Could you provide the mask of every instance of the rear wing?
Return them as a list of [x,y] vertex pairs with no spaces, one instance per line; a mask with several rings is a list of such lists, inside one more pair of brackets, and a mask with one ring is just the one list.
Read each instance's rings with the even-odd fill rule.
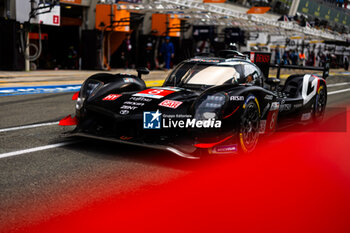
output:
[[253,51],[255,52],[244,52],[244,54],[248,56],[248,57],[254,64],[258,66],[266,78],[270,77],[269,76],[269,69],[270,67],[279,69],[277,71],[277,73],[276,78],[280,79],[280,72],[281,68],[294,69],[301,70],[305,70],[322,71],[323,73],[322,77],[325,79],[329,76],[330,61],[328,60],[325,62],[324,67],[302,66],[293,65],[275,64],[271,65],[270,63],[271,59],[271,53],[267,52]]
[[325,67],[320,67],[306,66],[288,65],[281,65],[283,64],[277,65],[270,65],[270,67],[273,67],[278,68],[276,78],[280,79],[280,72],[281,68],[293,69],[304,70],[308,70],[321,71],[323,72],[322,77],[324,79],[326,79],[329,75],[330,62],[331,61],[327,60],[324,66]]

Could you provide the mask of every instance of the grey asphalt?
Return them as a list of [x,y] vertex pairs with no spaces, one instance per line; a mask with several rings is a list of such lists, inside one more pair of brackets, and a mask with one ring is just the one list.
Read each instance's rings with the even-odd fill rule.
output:
[[[196,163],[162,151],[91,140],[83,140],[62,147],[19,155],[0,159],[0,232],[5,229],[18,227],[22,224],[34,223],[78,209],[84,206],[112,195],[119,195],[121,199],[126,195],[166,183],[195,171]],[[0,129],[37,123],[57,121],[67,115],[74,114],[74,103],[71,99],[72,93],[57,93],[55,94],[43,94],[0,97]],[[6,132],[0,132],[0,154],[15,151],[58,143],[67,140],[60,137],[61,133],[71,130],[72,126],[66,127],[52,125],[28,129],[24,129]],[[336,107],[347,107],[350,103],[350,92],[328,96],[328,109]],[[350,77],[342,76],[340,77],[329,77],[328,83],[350,82]],[[342,86],[329,88],[328,91],[350,88],[350,84]]]

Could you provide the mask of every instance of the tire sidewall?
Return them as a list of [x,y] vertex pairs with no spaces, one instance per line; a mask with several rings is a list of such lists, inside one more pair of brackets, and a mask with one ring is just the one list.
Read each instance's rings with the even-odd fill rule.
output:
[[[238,136],[240,151],[244,153],[251,153],[255,149],[258,142],[259,136],[260,116],[260,114],[258,106],[258,102],[256,98],[253,99],[255,100],[249,100],[245,105],[243,109],[244,109],[241,116],[241,120],[239,125]],[[247,144],[245,139],[246,135],[244,133],[244,125],[249,118],[248,114],[253,108],[257,115],[258,113],[258,118],[256,123],[257,125],[255,129],[254,138],[255,138],[252,143],[248,144]]]

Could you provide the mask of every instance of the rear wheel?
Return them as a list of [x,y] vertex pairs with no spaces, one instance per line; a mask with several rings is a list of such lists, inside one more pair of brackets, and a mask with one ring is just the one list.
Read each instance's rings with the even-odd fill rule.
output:
[[318,87],[320,88],[317,90],[315,102],[314,107],[314,111],[313,118],[315,122],[319,122],[323,119],[325,111],[327,100],[327,92],[326,88],[324,84],[322,84]]
[[245,106],[244,111],[241,117],[241,120],[239,134],[239,142],[240,148],[244,153],[248,153],[252,152],[255,148],[258,142],[259,134],[260,116],[257,99],[253,100],[250,100]]

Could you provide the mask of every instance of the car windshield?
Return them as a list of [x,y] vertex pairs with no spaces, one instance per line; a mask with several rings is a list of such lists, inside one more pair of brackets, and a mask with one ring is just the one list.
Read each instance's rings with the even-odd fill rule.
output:
[[235,83],[240,79],[240,75],[233,66],[225,66],[214,64],[189,63],[183,63],[174,70],[169,76],[166,81],[166,85],[180,86],[193,85],[197,85],[214,86],[221,85],[225,83]]

